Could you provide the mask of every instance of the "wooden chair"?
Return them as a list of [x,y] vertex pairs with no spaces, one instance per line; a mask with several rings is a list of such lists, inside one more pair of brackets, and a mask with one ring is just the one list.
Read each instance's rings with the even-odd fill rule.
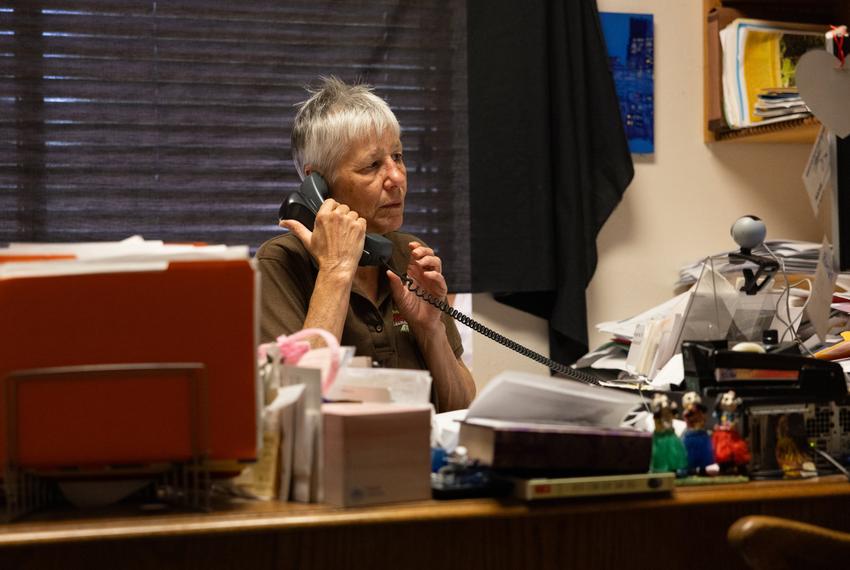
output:
[[828,568],[833,569],[843,567],[850,558],[850,533],[835,531],[818,526],[770,516],[751,515],[737,520],[729,529],[727,537],[731,547],[740,553],[749,566],[754,569],[789,570]]

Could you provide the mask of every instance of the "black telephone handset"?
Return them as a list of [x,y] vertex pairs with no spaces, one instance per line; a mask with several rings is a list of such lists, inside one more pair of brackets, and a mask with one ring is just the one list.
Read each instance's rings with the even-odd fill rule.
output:
[[[312,231],[315,222],[315,218],[322,204],[330,195],[326,182],[318,173],[311,173],[303,181],[298,191],[290,193],[279,208],[279,219],[295,219]],[[363,253],[359,262],[359,266],[379,265],[385,265],[390,259],[392,252],[392,242],[379,234],[366,234],[364,244]]]
[[[441,299],[418,287],[407,274],[400,274],[387,265],[392,253],[392,242],[379,234],[366,234],[363,254],[359,262],[360,266],[373,265],[382,266],[397,275],[409,291],[454,319],[481,334],[529,358],[547,366],[554,371],[584,383],[598,385],[598,381],[594,376],[556,362],[500,334],[453,308],[446,299]],[[313,228],[318,211],[322,204],[330,195],[326,182],[318,173],[311,173],[302,183],[298,191],[289,194],[279,209],[279,219],[295,219],[309,229]]]

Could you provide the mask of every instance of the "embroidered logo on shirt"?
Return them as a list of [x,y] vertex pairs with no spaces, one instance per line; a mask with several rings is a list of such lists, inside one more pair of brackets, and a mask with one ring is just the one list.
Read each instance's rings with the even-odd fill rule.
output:
[[392,319],[393,317],[393,327],[400,327],[400,331],[405,333],[409,332],[409,326],[406,320],[402,317],[397,309],[393,308]]

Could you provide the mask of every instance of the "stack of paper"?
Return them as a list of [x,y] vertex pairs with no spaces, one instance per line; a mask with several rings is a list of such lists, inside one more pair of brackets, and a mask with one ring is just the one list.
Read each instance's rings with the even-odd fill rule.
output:
[[499,374],[489,381],[472,402],[465,419],[482,418],[497,420],[564,423],[574,425],[615,428],[621,426],[628,413],[643,402],[641,398],[635,395],[571,380],[509,370]]
[[248,259],[250,256],[248,246],[177,244],[167,244],[158,240],[146,240],[140,236],[133,236],[117,242],[51,243],[12,243],[6,248],[0,248],[0,278],[21,277],[41,275],[60,275],[101,273],[109,271],[156,271],[165,269],[169,262],[212,261]]
[[[734,280],[718,270],[731,267],[740,272],[740,266],[729,266],[727,257],[709,258],[710,263],[697,265],[698,282],[680,295],[629,319],[598,324],[597,329],[630,342],[627,358],[616,359],[603,354],[598,360],[589,355],[585,358],[594,367],[616,368],[640,379],[648,380],[653,387],[661,390],[664,385],[681,383],[683,372],[680,346],[682,340],[720,340],[726,338],[749,340],[760,337],[762,331],[771,328],[784,333],[792,326],[798,326],[803,302],[794,300],[786,304],[780,292],[767,288],[758,295],[746,295],[738,290]],[[808,290],[791,288],[792,297],[808,295]]]
[[506,370],[492,379],[472,402],[460,430],[459,444],[467,448],[468,457],[492,468],[524,471],[647,472],[651,449],[651,434],[628,426],[626,422],[643,404],[640,395],[591,385],[575,381]]
[[[783,262],[787,273],[813,275],[817,267],[821,245],[819,243],[788,240],[769,240],[765,242],[768,247],[758,246],[751,251],[755,255],[769,257],[768,249]],[[725,274],[740,273],[743,268],[758,269],[753,263],[729,263],[728,254],[739,250],[731,250],[710,256],[714,270]],[[706,257],[681,268],[676,287],[686,286],[695,282],[701,273]]]
[[803,101],[795,87],[784,89],[777,88],[775,89],[764,89],[759,93],[755,106],[755,115],[764,119],[783,117],[805,113],[811,113],[810,109]]
[[789,107],[778,114],[778,108],[768,109],[762,103],[762,115],[755,113],[759,93],[794,88],[796,64],[800,57],[809,49],[825,49],[825,26],[745,19],[736,19],[720,32],[723,65],[722,76],[724,112],[727,124],[734,129],[810,116],[809,112],[798,106]]
[[638,328],[646,325],[655,320],[662,320],[676,314],[680,314],[685,310],[690,293],[686,292],[666,301],[659,305],[632,317],[618,321],[610,321],[599,323],[595,326],[600,332],[607,333],[617,338],[631,341],[635,337],[635,333]]

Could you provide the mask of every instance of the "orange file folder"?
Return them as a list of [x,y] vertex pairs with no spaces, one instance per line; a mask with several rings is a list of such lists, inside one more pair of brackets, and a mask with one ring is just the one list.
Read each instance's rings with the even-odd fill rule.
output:
[[114,477],[117,472],[106,467],[124,466],[123,472],[158,470],[165,464],[201,460],[208,451],[206,436],[208,421],[204,405],[205,397],[204,366],[188,364],[110,365],[39,369],[13,374],[6,378],[6,408],[8,432],[7,463],[32,469],[49,471],[69,465],[79,469],[61,472],[65,476],[80,474],[80,468]]
[[[256,271],[248,259],[214,261],[171,262],[166,270],[0,279],[0,381],[5,382],[0,394],[0,410],[6,410],[8,377],[21,371],[53,367],[163,363],[198,363],[203,366],[201,387],[206,429],[204,445],[210,460],[254,460],[257,453],[258,405],[256,359]],[[46,467],[164,461],[181,458],[189,448],[186,413],[191,407],[190,386],[179,373],[148,378],[130,375],[106,384],[103,378],[70,381],[43,379],[36,383],[21,382],[16,403],[18,418],[25,423],[13,443],[20,466]],[[104,412],[104,418],[82,418],[72,411],[38,420],[31,407],[64,401]],[[138,429],[129,430],[122,440],[108,426],[121,418],[145,424]],[[0,468],[6,464],[9,417],[0,420]]]

